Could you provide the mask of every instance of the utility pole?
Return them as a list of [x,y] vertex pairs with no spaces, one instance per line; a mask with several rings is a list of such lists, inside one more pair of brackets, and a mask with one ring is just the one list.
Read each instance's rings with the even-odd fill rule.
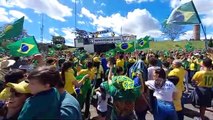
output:
[[77,25],[76,23],[78,22],[76,22],[77,18],[76,14],[77,16],[77,7],[76,0],[75,1],[74,5],[75,3],[75,8],[74,6],[75,10],[75,21],[74,19],[75,23],[74,22],[75,26],[75,34],[74,45],[76,48],[77,38],[76,40],[77,34],[77,27],[76,29]]
[[40,32],[41,43],[43,43],[43,38],[44,26],[44,22],[43,24],[44,18],[44,14],[42,12],[41,17],[41,25],[40,30],[41,34]]

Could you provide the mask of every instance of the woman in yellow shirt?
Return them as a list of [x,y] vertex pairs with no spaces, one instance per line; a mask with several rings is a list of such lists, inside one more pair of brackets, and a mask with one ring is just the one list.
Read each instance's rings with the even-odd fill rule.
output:
[[68,61],[68,62],[63,63],[62,67],[62,71],[61,73],[62,79],[65,83],[64,89],[69,93],[73,95],[74,97],[75,95],[75,86],[78,87],[80,87],[86,79],[88,76],[89,75],[85,75],[82,79],[83,80],[77,81],[74,75],[74,70],[72,68],[73,64],[72,63]]
[[124,68],[124,56],[122,55],[120,55],[118,59],[116,61],[116,67],[120,67]]
[[196,101],[196,105],[199,105],[200,107],[200,116],[202,120],[206,119],[205,118],[205,113],[206,107],[211,107],[211,103],[213,96],[212,88],[213,86],[213,75],[212,64],[212,60],[208,58],[207,58],[203,60],[203,65],[204,69],[200,71],[196,72],[192,79],[192,80],[196,85],[195,91],[198,97],[197,98],[195,101]]

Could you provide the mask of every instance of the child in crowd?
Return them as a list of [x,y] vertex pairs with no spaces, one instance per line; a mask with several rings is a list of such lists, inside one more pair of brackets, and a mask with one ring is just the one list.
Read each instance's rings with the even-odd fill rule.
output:
[[49,67],[40,67],[30,73],[28,77],[29,83],[29,88],[33,96],[27,99],[20,113],[18,118],[19,120],[34,119],[55,119],[59,118],[60,110],[60,96],[58,92],[55,88],[53,88],[57,81],[60,76],[59,72],[53,70]]
[[98,120],[105,120],[107,115],[107,106],[108,100],[110,97],[110,95],[106,93],[105,89],[102,87],[102,86],[101,84],[100,89],[96,89],[96,93],[98,100],[97,106]]

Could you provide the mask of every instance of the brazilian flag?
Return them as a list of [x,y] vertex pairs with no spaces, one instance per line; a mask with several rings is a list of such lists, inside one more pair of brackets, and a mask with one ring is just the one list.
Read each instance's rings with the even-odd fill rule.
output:
[[105,53],[105,54],[107,58],[114,57],[116,53],[115,54],[115,49],[112,49],[106,52]]
[[130,42],[119,43],[116,45],[116,49],[120,52],[125,52],[126,53],[130,52],[134,52],[135,48],[134,45],[134,41],[130,41]]
[[193,43],[187,42],[187,44],[185,46],[186,51],[189,52],[194,51],[195,48],[194,47],[192,44]]
[[24,38],[8,45],[7,47],[9,50],[11,55],[14,56],[31,56],[39,53],[39,51],[36,40],[35,39],[32,35],[31,37]]
[[10,39],[16,37],[17,37],[22,33],[23,29],[24,17],[23,17],[19,19],[12,24],[5,27],[4,31],[0,34],[0,41],[4,40],[5,39]]
[[149,48],[149,38],[151,37],[147,36],[146,37],[138,39],[137,41],[136,39],[136,48],[137,50],[141,50],[147,48]]
[[54,56],[55,54],[55,49],[53,48],[49,48],[48,51],[48,56]]
[[167,23],[183,24],[200,24],[201,22],[199,16],[195,7],[193,1],[188,1],[190,2],[187,2],[183,4],[182,4],[173,10],[170,16],[167,21]]

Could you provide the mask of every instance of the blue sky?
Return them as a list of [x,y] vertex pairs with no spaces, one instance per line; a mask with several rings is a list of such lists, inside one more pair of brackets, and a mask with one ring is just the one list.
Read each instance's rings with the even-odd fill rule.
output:
[[[77,28],[82,29],[89,31],[94,31],[107,29],[109,28],[117,34],[118,36],[121,32],[122,27],[122,34],[133,34],[142,37],[146,35],[149,35],[157,39],[163,40],[168,38],[162,37],[162,33],[160,30],[160,25],[164,20],[168,18],[173,8],[180,4],[180,0],[76,0],[77,4],[77,17]],[[24,29],[26,29],[29,35],[34,35],[39,42],[40,40],[40,32],[42,13],[44,18],[44,42],[50,42],[51,38],[51,35],[61,35],[65,37],[68,44],[73,44],[73,38],[76,36],[73,34],[75,26],[75,17],[74,0],[6,0],[0,0],[0,26],[5,25],[3,24],[11,23],[15,20],[25,15]],[[207,37],[213,36],[213,7],[205,7],[208,6],[213,6],[213,0],[193,0],[201,17],[202,21],[206,28],[208,33]],[[186,26],[187,31],[185,35],[181,35],[178,39],[188,39],[192,38],[192,26]]]

